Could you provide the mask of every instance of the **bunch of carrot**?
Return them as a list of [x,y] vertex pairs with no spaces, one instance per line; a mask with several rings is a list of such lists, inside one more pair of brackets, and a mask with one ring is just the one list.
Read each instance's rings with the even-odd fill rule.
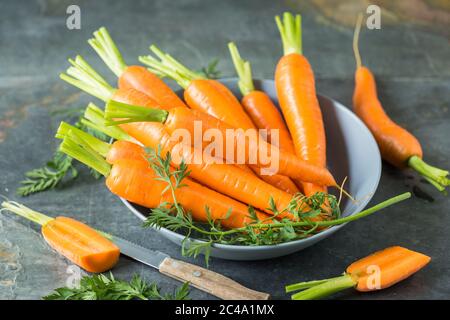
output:
[[[260,233],[274,225],[286,223],[301,224],[303,220],[325,227],[334,225],[331,204],[325,200],[321,205],[322,211],[311,219],[301,214],[310,211],[305,198],[328,194],[328,188],[336,188],[348,195],[327,169],[325,127],[316,93],[314,73],[302,50],[301,16],[285,13],[282,18],[275,18],[281,37],[284,52],[275,69],[275,83],[281,114],[267,93],[255,88],[250,63],[242,59],[235,44],[229,43],[230,54],[239,78],[238,84],[242,97],[241,101],[222,83],[190,69],[154,45],[150,46],[152,55],[138,57],[147,67],[126,64],[120,52],[105,28],[100,28],[88,42],[118,79],[115,89],[80,56],[69,60],[71,67],[59,77],[66,82],[105,102],[104,110],[90,103],[80,121],[84,126],[101,132],[115,140],[111,143],[104,142],[75,126],[62,122],[55,136],[62,140],[60,151],[92,168],[106,178],[105,185],[111,192],[132,202],[148,208],[159,208],[170,205],[183,208],[175,212],[189,213],[196,222],[217,222],[229,229],[241,229],[257,221],[266,227],[258,229]],[[354,46],[357,68],[355,76],[354,109],[372,132],[380,147],[383,158],[397,167],[410,166],[441,191],[450,184],[447,171],[430,166],[422,160],[422,149],[416,138],[388,118],[377,97],[374,78],[369,69],[362,66],[358,48],[358,39],[361,22],[360,16],[355,31]],[[43,235],[52,246],[87,270],[98,272],[112,267],[118,259],[119,251],[105,236],[76,221],[64,217],[53,219],[15,203],[4,202],[3,207],[42,225]],[[377,264],[383,273],[382,288],[390,286],[415,272],[428,263],[429,257],[398,247],[393,247],[351,265],[342,277],[287,286],[287,291],[304,290],[292,297],[298,299],[317,298],[344,288],[355,287],[361,291],[368,291],[366,265]],[[192,137],[196,137],[196,123],[201,123],[203,130],[214,129],[223,137],[222,146],[232,144],[235,152],[231,157],[218,152],[206,153],[210,141],[180,140],[177,134],[182,129]],[[163,81],[164,76],[174,80],[184,89],[182,99]],[[262,154],[269,151],[279,170],[266,174],[268,165]],[[166,166],[163,170],[151,163],[156,159]],[[252,137],[244,130],[263,130]],[[408,198],[408,193],[395,198],[392,203]],[[368,209],[366,215],[386,206]]]

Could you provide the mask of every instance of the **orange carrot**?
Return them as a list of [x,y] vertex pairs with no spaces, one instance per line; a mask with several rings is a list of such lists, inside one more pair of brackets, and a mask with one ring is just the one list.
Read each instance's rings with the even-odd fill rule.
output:
[[[209,187],[235,199],[251,205],[266,212],[271,196],[279,210],[285,209],[290,203],[292,196],[264,182],[253,174],[232,165],[215,163],[208,155],[202,156],[203,160],[201,164],[191,163],[190,158],[194,153],[192,148],[181,155],[189,166],[192,178]],[[133,89],[121,90],[115,90],[80,57],[71,61],[73,66],[66,71],[73,77],[64,74],[60,75],[62,79],[83,90],[106,101],[112,97],[127,104],[137,102],[141,104],[151,106],[145,110],[160,110],[152,108],[154,101],[147,97],[149,102],[144,101],[146,95]],[[162,145],[164,152],[173,152],[172,148],[180,145],[173,141],[161,123],[139,122],[122,124],[121,128],[130,136],[144,145],[156,149]],[[286,212],[283,216],[294,218]],[[100,121],[97,126],[105,125]],[[178,109],[190,110],[183,107]]]
[[153,45],[149,49],[162,61],[159,61],[151,55],[139,57],[140,61],[150,67],[150,69],[169,77],[176,81],[184,89],[184,98],[189,107],[193,109],[202,111],[236,128],[254,128],[254,124],[245,112],[237,99],[228,88],[216,80],[208,79],[203,75],[188,69],[172,57]]
[[293,300],[303,300],[318,299],[342,290],[353,287],[357,290],[363,292],[379,290],[389,287],[405,279],[420,270],[430,262],[431,258],[423,254],[398,246],[394,246],[377,252],[371,255],[353,263],[347,268],[345,274],[339,277],[315,281],[305,282],[290,285],[286,287],[286,292],[305,290],[291,296]]
[[[152,69],[152,72],[141,66],[126,66],[120,53],[106,29],[102,27],[98,31],[94,32],[94,38],[88,41],[93,48],[107,65],[119,78],[119,89],[134,89],[142,92],[159,104],[165,109],[169,109],[173,107],[184,107],[186,106],[176,94],[156,75],[161,73],[157,69]],[[260,177],[264,180],[288,192],[297,192],[296,187],[287,177],[281,177],[275,175],[271,177]],[[212,82],[212,86],[217,87],[218,93],[223,91],[223,98],[228,99],[231,104],[238,103],[232,94],[228,94],[228,89],[219,83]],[[251,171],[244,165],[239,165],[242,170]],[[259,171],[253,170],[256,175]],[[246,125],[252,125],[250,121]],[[249,120],[244,117],[244,121]]]
[[[106,156],[110,163],[105,160],[102,155],[92,148],[95,140],[101,145],[105,143],[92,136],[86,140],[84,135],[80,135],[75,131],[70,131],[65,134],[59,150],[82,162],[106,177],[106,185],[111,192],[134,203],[150,208],[155,208],[166,202],[173,203],[172,193],[167,192],[167,184],[159,179],[154,171],[149,167],[149,163],[145,159],[145,152],[143,148],[131,142],[115,142]],[[174,193],[179,204],[191,213],[195,221],[207,222],[207,214],[205,208],[209,207],[212,220],[221,220],[221,224],[228,228],[239,228],[253,222],[245,205],[205,187],[186,177],[182,182],[187,186],[176,189]],[[258,218],[266,220],[269,216],[262,213],[257,212]]]
[[[105,115],[110,124],[122,124],[137,121],[152,121],[164,123],[164,127],[170,135],[180,128],[189,132],[191,137],[195,137],[195,122],[200,122],[205,129],[213,128],[221,132],[223,137],[227,137],[227,131],[236,129],[219,120],[202,112],[185,108],[174,108],[168,111],[164,110],[148,108],[141,106],[135,106],[123,103],[117,101],[109,100],[106,106]],[[278,153],[279,166],[278,171],[280,174],[301,179],[302,181],[313,182],[321,185],[336,186],[335,180],[326,168],[313,165],[308,162],[302,160],[291,154],[281,151],[277,147],[272,146]],[[258,154],[261,147],[265,150],[270,150],[272,147],[261,138],[258,145],[249,142],[250,137],[245,135],[242,131],[236,131],[236,135],[227,138],[233,139],[235,150],[235,155],[244,157],[245,162],[249,164],[251,157]],[[255,156],[253,160],[258,162],[254,164],[261,166],[264,165],[260,156]],[[245,141],[245,154],[238,154],[242,141]],[[118,121],[112,120],[117,118],[122,119]]]
[[[267,138],[270,143],[289,153],[295,154],[294,146],[288,130],[280,113],[268,95],[264,91],[255,90],[252,77],[251,66],[249,62],[242,59],[235,44],[231,41],[228,45],[232,59],[239,77],[238,84],[243,97],[241,101],[243,107],[258,129],[263,129],[267,130]],[[284,176],[277,176],[273,183],[275,185],[280,184],[279,188],[289,192],[291,191],[295,193],[300,192],[295,184],[301,185],[301,181],[296,181],[296,184],[290,179]],[[273,129],[278,131],[278,139],[272,139],[271,133]]]
[[369,68],[362,66],[358,45],[358,41],[363,15],[359,15],[355,30],[353,45],[357,67],[355,74],[355,88],[353,98],[353,104],[355,112],[364,122],[368,127],[374,136],[378,144],[383,159],[395,166],[399,168],[410,167],[416,171],[440,191],[445,191],[445,187],[450,185],[450,179],[447,178],[449,172],[429,165],[422,160],[423,154],[420,142],[409,132],[394,122],[385,112],[378,98],[375,79]]
[[[326,141],[322,115],[316,94],[314,74],[308,60],[302,55],[301,32],[301,15],[296,15],[295,20],[292,14],[286,12],[283,16],[283,23],[277,15],[276,19],[277,25],[280,32],[283,44],[284,55],[278,62],[275,73],[275,83],[281,109],[292,137],[295,148],[296,154],[302,159],[318,166],[326,167]],[[325,192],[327,190],[320,186],[308,184],[303,184],[303,190],[307,196],[318,191]]]
[[42,226],[41,231],[46,242],[59,253],[88,272],[93,272],[97,273],[106,271],[112,268],[117,262],[120,255],[120,249],[108,239],[106,234],[101,234],[97,231],[82,223],[71,218],[60,216],[56,218],[52,218],[12,201],[4,201],[2,204],[2,210],[7,210],[15,213]]
[[126,65],[122,56],[116,45],[106,29],[103,27],[94,32],[94,38],[87,40],[91,46],[97,53],[109,68],[115,73],[118,78],[118,89],[128,89],[132,88],[144,93],[152,99],[163,108],[181,107],[186,106],[182,100],[175,94],[169,86],[156,75],[144,67],[135,65],[129,66]]

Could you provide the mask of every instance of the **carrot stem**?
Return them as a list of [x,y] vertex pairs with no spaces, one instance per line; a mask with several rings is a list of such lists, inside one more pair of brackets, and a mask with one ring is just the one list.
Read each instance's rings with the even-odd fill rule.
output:
[[69,62],[72,66],[67,69],[66,74],[61,72],[60,77],[61,79],[89,94],[94,96],[104,101],[108,100],[108,98],[112,96],[115,91],[115,89],[107,83],[105,79],[98,74],[82,57],[78,55],[75,60],[69,59]]
[[146,65],[150,67],[149,70],[156,73],[157,75],[162,76],[160,75],[166,76],[176,81],[181,87],[185,88],[189,85],[191,81],[198,79],[207,79],[201,74],[193,71],[185,66],[168,54],[164,52],[155,45],[151,45],[150,49],[159,60],[154,57],[150,55],[146,56],[140,56],[139,61]]
[[72,132],[76,133],[76,135],[82,138],[84,142],[86,142],[89,147],[93,149],[102,156],[106,157],[111,147],[111,145],[75,127],[63,121],[62,120],[55,136],[56,138],[63,139],[67,136],[72,136]]
[[240,55],[236,45],[231,41],[228,45],[231,57],[238,75],[239,79],[238,84],[242,95],[245,96],[251,92],[255,90],[252,78],[252,74],[250,62],[242,59]]
[[294,300],[308,300],[319,299],[337,292],[356,286],[357,282],[352,276],[348,274],[344,274],[343,276],[332,278],[320,284],[311,287],[305,290],[295,294],[290,297]]
[[[144,107],[131,105],[112,100],[109,100],[106,105],[105,109],[105,113],[106,125],[116,125],[125,123],[136,122],[142,122],[146,121],[151,122],[157,122],[164,123],[166,120],[169,113],[165,110]],[[119,118],[121,120],[113,120]]]
[[114,74],[119,78],[127,66],[121,54],[106,28],[102,27],[94,32],[94,38],[89,39],[88,42],[91,46],[97,53],[104,62]]
[[285,286],[285,289],[286,293],[307,289],[324,283],[335,279],[339,277],[334,277],[336,278],[327,278],[329,279],[318,280],[303,282],[298,283]]
[[114,126],[107,126],[105,123],[105,115],[103,111],[93,103],[89,103],[86,109],[84,114],[84,118],[81,119],[81,123],[92,128],[101,132],[117,140],[121,140],[134,142],[131,136],[128,135],[125,131],[118,127]]
[[445,187],[450,185],[450,179],[447,178],[449,171],[438,168],[430,165],[423,161],[424,160],[417,156],[411,156],[408,161],[408,166],[412,168],[422,176],[440,191],[442,192],[445,191]]
[[[260,229],[269,228],[274,228],[287,226],[296,227],[327,227],[346,223],[360,219],[392,205],[405,200],[411,197],[411,193],[408,192],[401,194],[384,201],[372,207],[350,216],[345,217],[333,220],[319,221],[310,221],[288,222],[289,223],[282,222],[278,222],[275,224],[261,223],[257,223],[248,225],[248,227]],[[220,232],[220,235],[224,235],[236,233],[245,231],[247,228],[238,228],[222,232]],[[219,233],[214,231],[210,232],[206,231],[202,233],[214,235]]]
[[360,12],[357,17],[357,21],[355,27],[353,41],[353,48],[355,59],[357,69],[361,67],[362,65],[361,56],[359,50],[359,37],[362,24],[363,16]]
[[4,210],[6,210],[14,213],[38,224],[42,226],[46,225],[49,222],[54,219],[50,217],[38,212],[31,209],[21,204],[14,201],[3,201],[1,204],[2,209],[0,209],[0,212]]
[[85,143],[81,137],[76,135],[77,134],[73,132],[69,132],[64,138],[59,148],[60,151],[83,163],[88,166],[97,171],[106,177],[109,175],[111,169],[111,165],[106,162],[106,160],[86,143]]
[[284,55],[287,55],[291,53],[295,53],[302,54],[302,37],[301,18],[301,14],[294,15],[286,11],[283,15],[283,21],[281,21],[281,17],[277,16],[275,18],[276,23],[281,36],[283,47]]

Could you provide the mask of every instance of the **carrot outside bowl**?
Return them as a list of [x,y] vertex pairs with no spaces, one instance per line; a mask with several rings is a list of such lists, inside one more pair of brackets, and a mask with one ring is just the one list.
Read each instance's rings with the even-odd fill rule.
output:
[[[347,176],[346,189],[357,201],[353,202],[345,198],[341,203],[342,216],[352,215],[364,209],[376,191],[380,178],[382,169],[380,153],[377,145],[370,131],[356,115],[342,104],[325,96],[318,94],[319,101],[325,126],[327,142],[327,166],[339,184]],[[308,238],[293,241],[275,245],[253,246],[214,244],[210,254],[214,257],[231,260],[258,260],[274,258],[294,253],[310,246],[330,236],[346,224],[342,224],[328,228]],[[277,105],[278,103],[275,87],[273,80],[254,80],[255,88],[266,92]],[[157,232],[181,247],[184,235],[162,228],[154,228]],[[150,214],[150,210],[127,201],[121,198],[122,202],[137,216],[143,220]],[[236,78],[219,80],[224,84],[239,98],[241,98],[238,87]],[[337,195],[337,190],[330,188],[330,193]],[[189,241],[200,241],[192,238]],[[182,98],[181,89],[178,93]]]

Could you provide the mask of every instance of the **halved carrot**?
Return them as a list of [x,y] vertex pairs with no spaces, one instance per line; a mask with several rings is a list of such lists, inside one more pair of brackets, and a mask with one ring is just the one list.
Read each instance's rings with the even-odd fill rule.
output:
[[106,271],[112,268],[118,261],[120,254],[120,249],[108,239],[106,234],[102,234],[83,223],[71,218],[60,216],[56,218],[52,218],[13,201],[4,201],[1,205],[3,209],[13,212],[25,218],[41,225],[41,231],[44,238],[49,245],[59,253],[88,272],[93,272],[97,273]]
[[378,98],[375,79],[369,68],[362,66],[361,59],[358,47],[358,40],[363,17],[359,15],[355,29],[353,47],[356,61],[355,86],[353,97],[353,104],[355,112],[364,122],[368,127],[374,136],[378,144],[383,159],[395,166],[399,168],[409,167],[415,170],[440,191],[445,191],[445,188],[450,185],[450,179],[447,178],[449,171],[440,169],[430,165],[423,161],[423,155],[422,146],[415,136],[394,122],[385,112]]
[[303,282],[286,286],[286,292],[305,290],[291,296],[293,300],[308,300],[321,298],[342,290],[353,287],[357,290],[363,292],[379,290],[390,287],[417,272],[429,263],[431,258],[423,254],[398,246],[393,246],[370,255],[351,264],[346,270],[345,274],[339,277],[315,281]]

